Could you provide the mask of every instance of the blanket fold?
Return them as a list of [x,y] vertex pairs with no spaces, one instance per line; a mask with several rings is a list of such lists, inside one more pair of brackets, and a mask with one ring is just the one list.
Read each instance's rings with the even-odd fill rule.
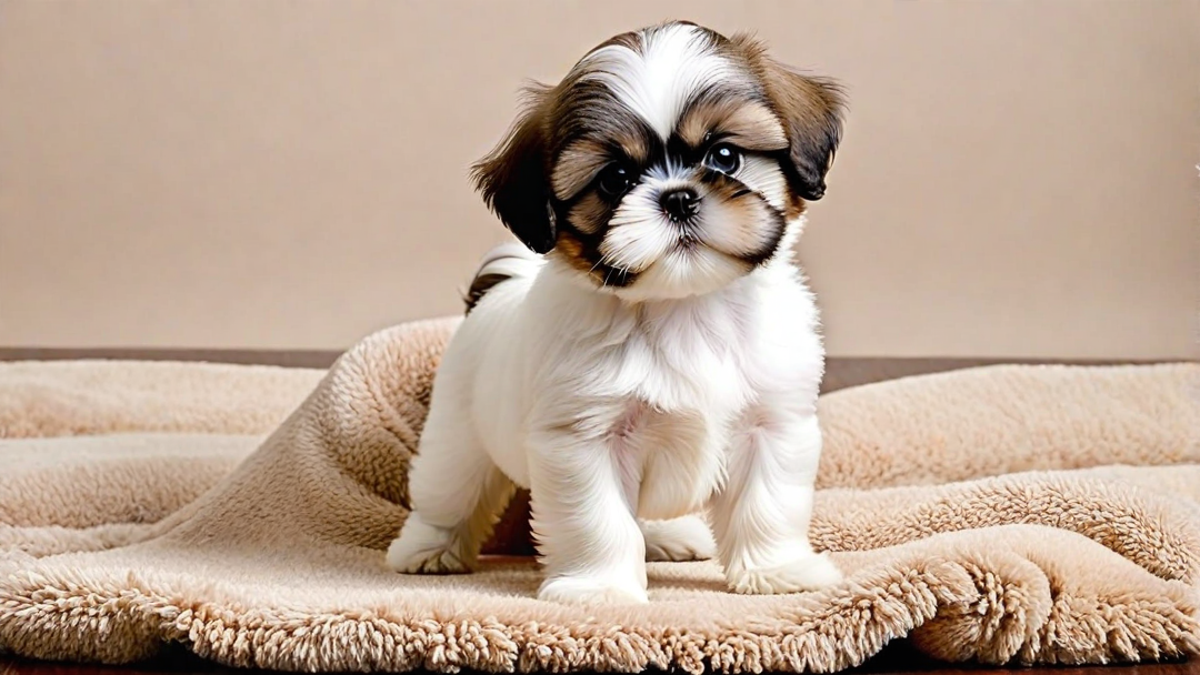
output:
[[[1152,660],[1200,653],[1200,364],[1113,367],[999,366],[902,379],[830,393],[818,402],[825,438],[812,538],[848,573],[844,584],[817,593],[764,597],[730,595],[714,562],[651,564],[649,606],[574,608],[536,601],[539,572],[531,558],[490,556],[477,574],[445,578],[396,576],[383,566],[383,550],[407,516],[406,470],[419,436],[439,355],[457,319],[408,323],[372,335],[344,354],[329,371],[177,363],[89,362],[0,364],[0,650],[31,657],[125,663],[154,655],[172,641],[227,665],[303,671],[408,670],[568,671],[679,668],[689,672],[834,671],[860,664],[893,639],[906,637],[926,654],[952,661],[1076,664]],[[491,550],[515,552],[528,543],[501,538]]]

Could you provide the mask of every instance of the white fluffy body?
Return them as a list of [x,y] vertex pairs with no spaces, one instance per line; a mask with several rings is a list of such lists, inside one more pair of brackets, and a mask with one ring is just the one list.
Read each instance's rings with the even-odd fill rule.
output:
[[[824,361],[813,300],[787,253],[716,292],[684,299],[631,304],[573,283],[572,272],[521,251],[527,270],[490,291],[456,332],[442,360],[419,454],[412,467],[410,491],[416,510],[389,552],[389,563],[399,570],[463,571],[468,523],[495,517],[495,502],[507,496],[511,483],[532,489],[535,499],[534,527],[548,576],[539,597],[556,601],[646,600],[644,527],[654,531],[651,547],[709,549],[696,520],[682,517],[707,511],[730,587],[742,593],[776,593],[813,589],[838,580],[836,568],[810,548],[807,533],[821,442],[814,408]],[[432,569],[427,565],[432,556],[443,556]]]
[[[429,416],[409,478],[414,511],[388,553],[389,565],[403,572],[458,572],[470,568],[488,528],[516,486],[531,488],[535,536],[547,575],[538,597],[559,602],[646,602],[646,560],[718,556],[732,590],[745,593],[785,593],[819,588],[841,578],[829,559],[813,552],[807,534],[821,444],[815,405],[824,363],[816,307],[794,263],[792,248],[804,219],[790,221],[776,255],[763,264],[739,274],[714,250],[675,249],[662,233],[672,227],[653,206],[653,196],[629,195],[612,219],[626,234],[609,238],[609,258],[646,272],[636,284],[617,293],[599,289],[561,258],[537,256],[514,244],[489,254],[482,271],[513,276],[489,290],[452,337],[436,377]],[[698,49],[688,26],[667,29],[641,56],[620,46],[604,47],[589,58],[609,64],[602,77],[665,138],[688,96],[722,74],[723,61]],[[777,165],[757,159],[742,167],[742,179],[773,204],[783,204],[785,186]],[[705,213],[701,228],[712,242],[723,236],[720,204]],[[636,188],[649,191],[674,181],[669,169]]]

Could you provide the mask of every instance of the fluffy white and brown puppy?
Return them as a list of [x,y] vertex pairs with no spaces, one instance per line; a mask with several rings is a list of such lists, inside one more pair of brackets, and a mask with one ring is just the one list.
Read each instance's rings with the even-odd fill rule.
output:
[[499,247],[486,258],[470,289],[468,315],[448,346],[436,377],[429,416],[410,475],[411,515],[387,554],[391,567],[410,574],[469,571],[491,527],[518,485],[531,488],[535,540],[547,574],[538,597],[561,602],[646,602],[645,559],[703,557],[716,553],[732,590],[744,593],[785,593],[819,588],[840,579],[835,565],[812,549],[807,535],[821,443],[815,405],[824,362],[816,309],[792,257],[807,201],[820,199],[841,130],[842,95],[833,81],[799,74],[769,58],[760,44],[745,36],[726,37],[691,23],[673,22],[613,37],[587,54],[557,86],[532,89],[528,108],[504,142],[476,166],[476,181],[485,200],[526,247]]

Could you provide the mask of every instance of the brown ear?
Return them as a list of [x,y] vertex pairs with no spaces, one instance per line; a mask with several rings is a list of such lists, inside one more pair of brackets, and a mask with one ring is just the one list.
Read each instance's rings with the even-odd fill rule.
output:
[[793,190],[803,199],[814,202],[825,194],[825,176],[831,166],[842,132],[845,101],[842,87],[832,79],[804,75],[778,62],[766,55],[763,45],[744,35],[734,37],[732,41],[741,48],[763,83],[773,108],[783,122],[789,145],[788,156],[790,167],[785,167]]
[[544,113],[545,88],[530,88],[527,108],[512,127],[503,141],[486,156],[473,166],[472,175],[476,187],[487,205],[519,240],[536,253],[545,253],[554,248],[556,237],[556,229],[551,210],[550,191],[546,161],[547,146]]

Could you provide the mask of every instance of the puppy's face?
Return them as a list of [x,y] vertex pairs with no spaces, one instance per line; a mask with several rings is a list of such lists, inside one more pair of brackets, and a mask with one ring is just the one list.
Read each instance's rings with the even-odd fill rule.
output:
[[559,257],[598,287],[637,300],[675,298],[715,291],[775,256],[788,224],[803,212],[805,201],[819,199],[825,191],[824,179],[841,134],[842,97],[832,81],[803,76],[769,59],[759,44],[744,36],[729,38],[690,23],[671,23],[616,36],[587,54],[557,86],[531,89],[529,108],[503,142],[474,168],[477,184],[486,201],[518,238],[535,251]]

